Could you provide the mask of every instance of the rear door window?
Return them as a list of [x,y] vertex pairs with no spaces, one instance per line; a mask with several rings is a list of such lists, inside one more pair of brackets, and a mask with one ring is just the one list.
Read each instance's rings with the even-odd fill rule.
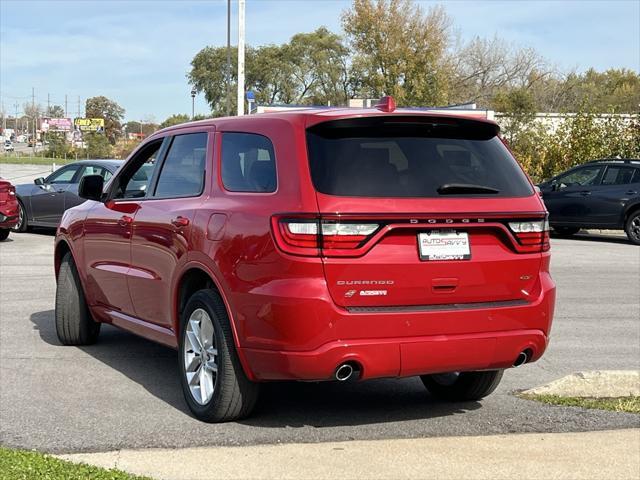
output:
[[307,130],[307,143],[310,167],[314,186],[321,193],[340,196],[386,197],[427,197],[481,195],[508,197],[528,196],[534,193],[526,176],[497,136],[497,128],[493,125],[468,120],[440,119],[433,117],[369,117],[362,119],[353,119],[324,122]]
[[155,192],[155,197],[181,197],[198,196],[202,193],[204,185],[207,141],[207,132],[174,136],[161,169]]
[[277,182],[275,156],[272,142],[265,136],[255,134],[227,132],[222,135],[222,146],[221,175],[224,188],[229,191],[240,192],[268,193],[276,190]]
[[623,185],[632,183],[633,176],[636,169],[632,167],[616,166],[608,166],[602,180],[602,185]]

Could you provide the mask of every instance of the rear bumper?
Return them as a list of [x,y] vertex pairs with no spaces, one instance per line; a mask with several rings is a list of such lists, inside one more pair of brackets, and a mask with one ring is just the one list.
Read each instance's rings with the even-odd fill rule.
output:
[[509,368],[513,365],[519,353],[527,349],[534,353],[531,361],[537,360],[545,351],[548,339],[541,330],[522,330],[516,331],[394,339],[376,339],[349,341],[338,341],[328,344],[317,350],[308,352],[293,352],[245,349],[244,353],[251,366],[256,380],[332,380],[337,367],[344,362],[356,362],[361,368],[361,378],[402,377],[452,371],[462,371]]
[[4,205],[0,206],[0,228],[11,228],[15,226],[18,222],[19,216],[18,207],[17,203],[9,205]]
[[[528,303],[517,306],[430,311],[383,313],[355,313],[342,310],[332,313],[333,324],[368,325],[357,330],[365,338],[333,339],[314,349],[303,351],[275,349],[239,348],[248,376],[254,380],[332,380],[337,366],[345,362],[356,362],[361,368],[361,378],[402,377],[433,373],[510,368],[521,351],[530,350],[530,362],[540,359],[547,346],[555,303],[555,286],[547,272],[540,275],[540,290],[538,296]],[[439,325],[450,330],[444,335],[432,330],[429,334],[401,336],[403,331],[398,328],[398,335],[390,336],[387,329],[379,326],[389,323],[400,325]]]

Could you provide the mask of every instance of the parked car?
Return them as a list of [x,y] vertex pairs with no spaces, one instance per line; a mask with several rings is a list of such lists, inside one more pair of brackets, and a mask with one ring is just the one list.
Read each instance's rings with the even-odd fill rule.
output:
[[548,211],[550,224],[558,234],[571,236],[583,228],[612,229],[623,229],[632,243],[640,246],[640,159],[599,159],[573,168],[539,185]]
[[78,186],[81,179],[87,175],[101,175],[107,182],[122,164],[122,160],[84,160],[61,167],[47,177],[36,178],[33,183],[16,185],[16,190],[19,206],[19,219],[13,230],[17,232],[23,232],[32,226],[57,228],[65,210],[86,201],[78,196]]
[[4,151],[7,152],[12,152],[14,151],[14,147],[12,142],[9,140],[5,140],[4,145]]
[[8,238],[10,231],[18,221],[18,205],[15,192],[15,187],[8,181],[0,178],[0,241],[4,241]]
[[[256,402],[259,382],[283,380],[324,381],[419,376],[432,395],[449,400],[478,400],[495,390],[506,368],[538,360],[546,348],[554,310],[555,286],[549,274],[550,257],[546,211],[539,195],[498,136],[499,128],[494,122],[425,112],[395,111],[392,100],[386,98],[374,109],[310,110],[208,120],[171,127],[147,137],[106,186],[100,176],[84,176],[79,194],[90,201],[66,211],[56,234],[55,251],[57,286],[55,322],[59,340],[68,346],[96,342],[102,323],[109,323],[179,350],[179,368],[185,400],[196,417],[212,423],[248,416]],[[141,170],[148,181],[135,180]]]

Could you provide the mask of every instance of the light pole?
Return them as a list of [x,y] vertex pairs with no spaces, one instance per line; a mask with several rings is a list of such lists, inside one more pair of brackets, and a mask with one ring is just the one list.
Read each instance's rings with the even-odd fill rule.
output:
[[195,102],[195,98],[197,91],[194,89],[191,90],[192,106],[192,111],[191,120],[193,120],[195,115],[194,116]]

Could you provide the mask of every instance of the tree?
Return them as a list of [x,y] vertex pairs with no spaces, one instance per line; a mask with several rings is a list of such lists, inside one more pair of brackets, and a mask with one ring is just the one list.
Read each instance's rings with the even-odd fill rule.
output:
[[397,103],[404,105],[439,105],[448,98],[448,80],[447,49],[450,43],[450,20],[443,7],[432,7],[425,13],[421,7],[408,0],[354,0],[352,8],[342,13],[342,24],[354,53],[353,62],[356,69],[362,72],[362,94],[375,98],[385,95],[393,95]]
[[120,135],[122,128],[121,122],[124,116],[125,110],[115,102],[103,96],[99,96],[86,99],[85,112],[86,118],[103,118],[105,121],[105,135],[111,145],[114,145],[118,136]]
[[65,116],[65,112],[63,107],[59,105],[52,105],[46,110],[45,115],[46,117],[51,118],[62,118]]
[[141,122],[137,121],[128,121],[124,126],[124,130],[128,133],[133,133],[138,134],[142,133],[144,136],[148,136],[155,132],[160,127],[154,123]]
[[32,104],[31,102],[27,102],[23,104],[24,117],[25,116],[32,118],[38,118],[43,116],[44,110],[41,104]]
[[[322,27],[313,32],[297,34],[287,43],[280,45],[266,45],[255,48],[247,46],[245,58],[245,88],[255,92],[257,104],[321,104],[344,105],[353,94],[352,81],[348,50],[343,43],[341,37]],[[203,92],[214,116],[226,114],[227,85],[226,72],[226,47],[204,47],[191,62],[192,68],[188,75],[189,82],[197,92]],[[236,112],[237,70],[237,52],[234,47],[232,51],[232,68],[230,80],[231,102],[231,113]]]
[[160,129],[179,124],[188,122],[192,119],[188,115],[184,114],[174,114],[169,117],[162,122],[158,127]]
[[334,105],[345,105],[351,96],[349,73],[349,51],[342,41],[341,37],[331,32],[323,26],[310,33],[300,33],[293,36],[288,44],[282,45],[285,67],[284,72],[290,74],[295,97],[294,103],[324,105],[330,103]]
[[84,140],[86,144],[86,153],[88,158],[111,158],[112,154],[112,147],[106,135],[91,132],[84,134]]
[[528,48],[520,48],[514,47],[496,36],[490,39],[477,37],[455,50],[451,57],[453,67],[451,99],[452,103],[467,102],[477,102],[486,107],[494,107],[492,101],[498,93],[504,94],[507,90],[516,89],[529,89],[538,82],[550,76],[551,71],[546,62],[535,50]]
[[71,155],[73,150],[70,143],[66,141],[66,137],[64,132],[49,132],[47,135],[47,140],[49,144],[46,153],[45,151],[45,156],[55,158],[64,158]]

